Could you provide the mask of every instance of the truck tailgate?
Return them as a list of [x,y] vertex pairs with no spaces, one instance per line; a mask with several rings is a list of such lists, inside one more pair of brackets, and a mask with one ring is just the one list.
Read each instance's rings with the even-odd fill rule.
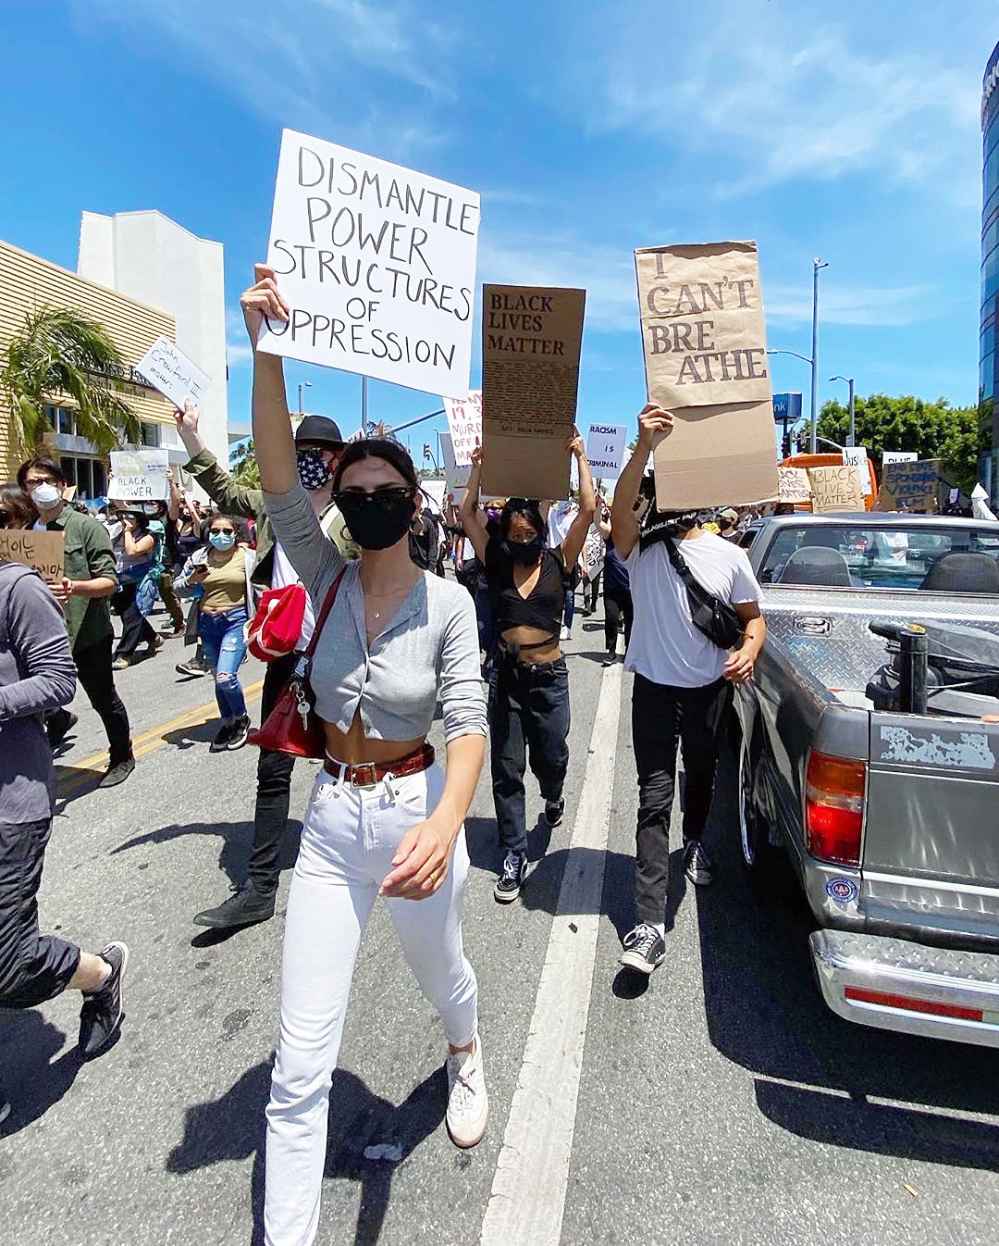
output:
[[871,714],[870,762],[863,853],[863,905],[868,922],[913,924],[958,939],[964,937],[999,941],[999,724],[876,712]]

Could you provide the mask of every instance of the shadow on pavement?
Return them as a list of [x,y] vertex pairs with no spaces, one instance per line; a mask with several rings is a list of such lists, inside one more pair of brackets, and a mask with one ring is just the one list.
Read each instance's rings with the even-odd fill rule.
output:
[[[442,1124],[446,1109],[446,1077],[442,1067],[429,1076],[398,1106],[372,1093],[360,1079],[348,1070],[338,1068],[333,1079],[325,1177],[357,1181],[362,1189],[354,1240],[355,1246],[373,1246],[379,1240],[390,1201],[393,1173]],[[271,1068],[269,1060],[250,1068],[221,1099],[186,1109],[183,1141],[167,1157],[166,1170],[182,1175],[227,1160],[254,1158],[251,1188],[254,1246],[262,1244],[265,1171],[265,1108],[269,1097]],[[393,1161],[366,1159],[364,1149],[380,1145],[393,1146],[400,1158]],[[324,1188],[324,1198],[335,1197],[335,1192]]]
[[67,1093],[84,1063],[75,1045],[54,1060],[68,1037],[33,1008],[22,1011],[0,1010],[3,1022],[0,1044],[0,1099],[5,1096],[12,1104],[11,1116],[0,1127],[0,1137],[7,1137],[19,1132],[40,1118]]
[[902,1157],[999,1171],[999,1127],[983,1121],[970,1121],[948,1113],[999,1114],[999,1080],[995,1075],[995,1052],[985,1048],[890,1033],[842,1021],[827,1009],[814,982],[807,939],[814,922],[799,894],[786,901],[758,902],[739,860],[733,785],[734,764],[730,754],[723,763],[708,842],[718,849],[720,870],[714,886],[696,891],[707,1025],[712,1043],[727,1058],[756,1074],[756,1099],[761,1112],[781,1128],[812,1141]]

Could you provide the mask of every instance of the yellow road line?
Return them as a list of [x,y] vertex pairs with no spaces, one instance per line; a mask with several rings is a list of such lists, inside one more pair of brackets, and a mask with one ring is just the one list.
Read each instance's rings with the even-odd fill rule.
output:
[[[172,732],[204,723],[218,715],[217,704],[213,701],[187,711],[134,737],[132,741],[133,754],[137,759],[156,751],[166,742],[166,736]],[[107,750],[103,750],[82,759],[71,766],[60,767],[61,774],[57,790],[59,796],[68,795],[106,769],[109,759]],[[244,688],[244,698],[248,704],[260,696],[263,686],[263,679]]]

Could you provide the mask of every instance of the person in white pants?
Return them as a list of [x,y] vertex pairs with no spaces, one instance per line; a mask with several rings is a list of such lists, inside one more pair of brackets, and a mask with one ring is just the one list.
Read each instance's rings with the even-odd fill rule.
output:
[[[299,481],[280,357],[259,353],[254,362],[253,431],[265,502],[276,536],[319,611],[308,681],[325,737],[326,761],[313,788],[289,896],[282,970],[280,1037],[268,1108],[264,1225],[266,1246],[309,1246],[317,1234],[326,1150],[328,1104],[357,950],[377,895],[385,896],[405,954],[424,992],[443,1017],[448,1045],[447,1129],[458,1147],[475,1146],[485,1131],[488,1107],[477,1021],[477,987],[461,941],[462,898],[469,864],[462,825],[479,777],[484,755],[486,718],[474,605],[462,587],[416,568],[409,555],[409,530],[415,516],[418,481],[412,461],[401,445],[379,438],[350,443],[333,475],[333,496],[362,555],[350,564],[322,534],[308,496]],[[256,283],[241,300],[253,348],[265,315],[276,326],[289,315],[272,270],[258,265]],[[425,741],[440,699],[447,752],[446,775]]]

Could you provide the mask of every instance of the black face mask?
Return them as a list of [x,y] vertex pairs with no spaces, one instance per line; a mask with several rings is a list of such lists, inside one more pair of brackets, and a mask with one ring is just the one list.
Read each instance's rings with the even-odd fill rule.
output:
[[414,515],[414,501],[411,493],[404,490],[394,490],[389,493],[364,494],[349,492],[338,493],[335,498],[351,537],[363,550],[380,550],[388,548],[400,541],[407,533]]
[[544,542],[541,536],[537,536],[534,540],[526,543],[513,542],[508,540],[503,542],[503,551],[513,561],[521,565],[531,566],[537,563],[541,556],[544,546]]

